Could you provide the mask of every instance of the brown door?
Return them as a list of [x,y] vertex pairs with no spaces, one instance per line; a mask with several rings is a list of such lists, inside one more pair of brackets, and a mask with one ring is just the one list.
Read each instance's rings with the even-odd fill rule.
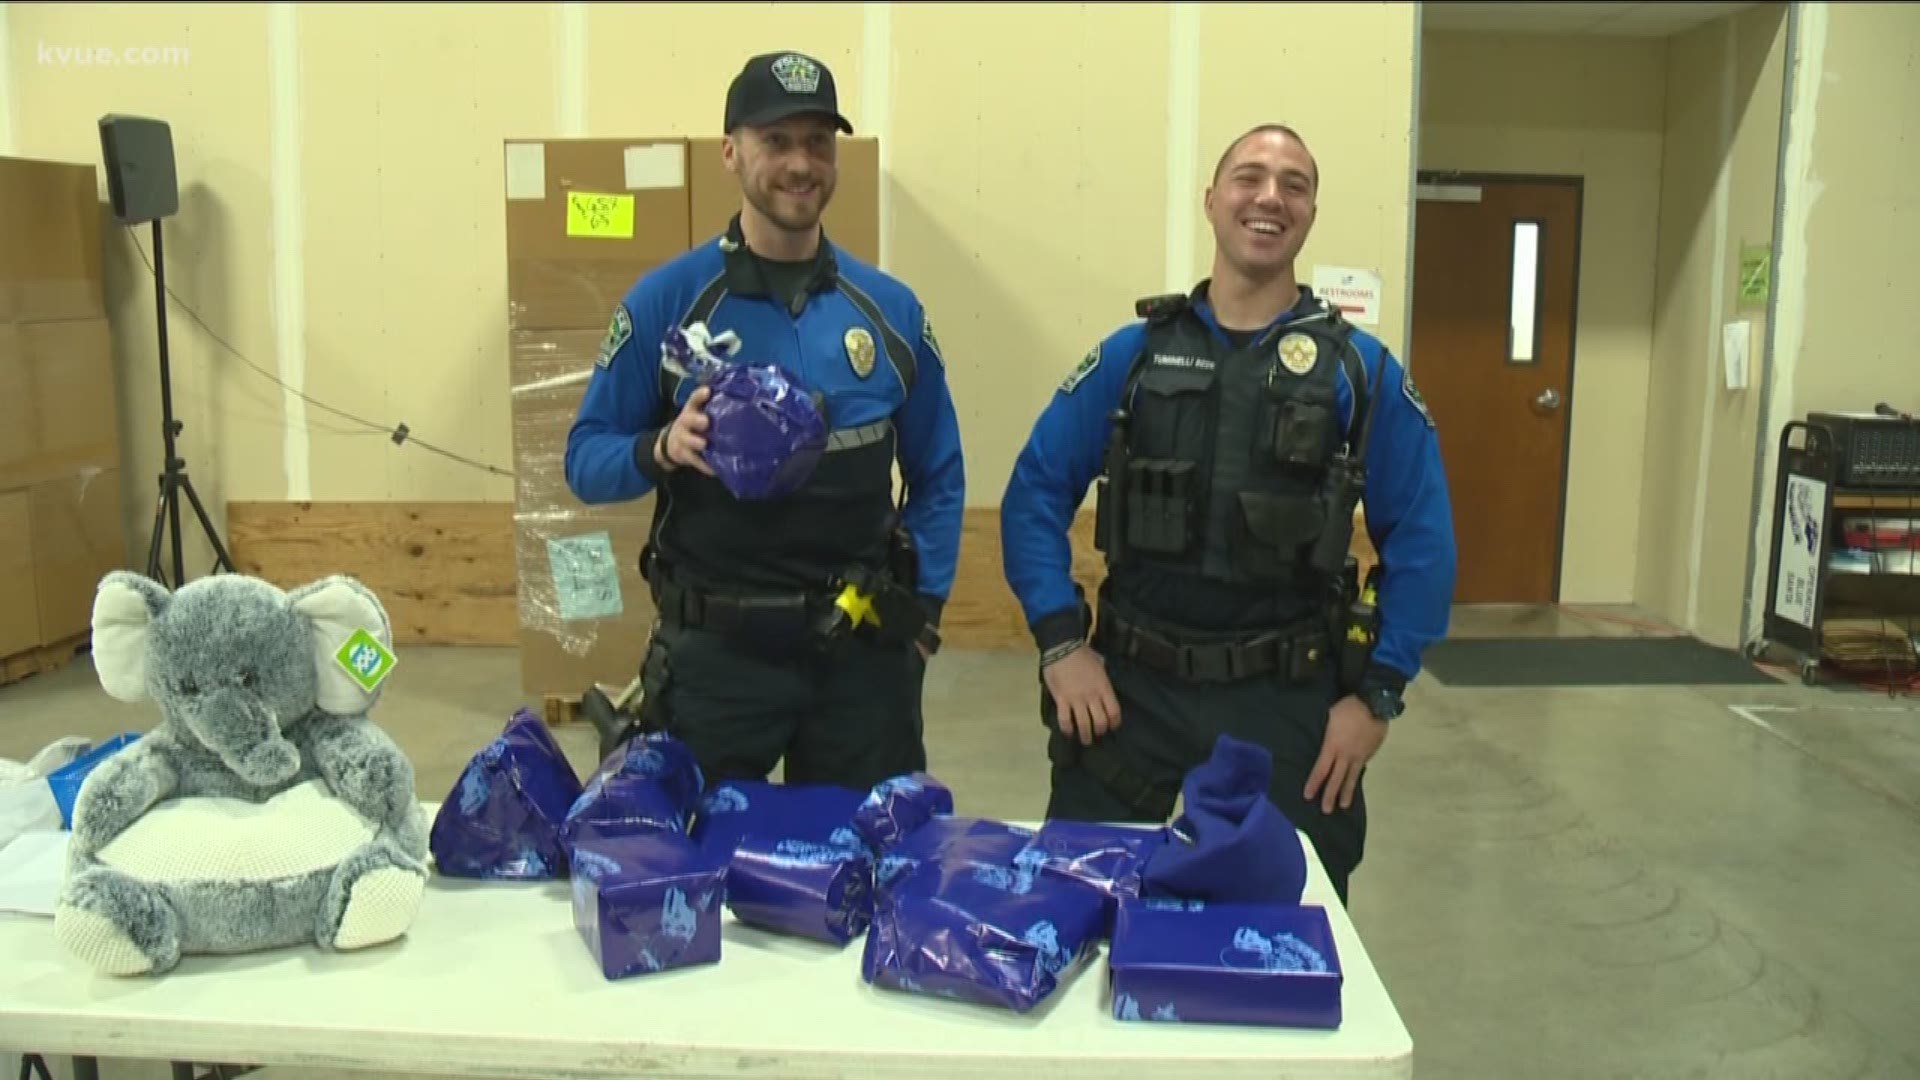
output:
[[1423,180],[1417,205],[1411,369],[1436,421],[1452,498],[1460,562],[1455,599],[1461,603],[1548,603],[1557,599],[1570,400],[1576,270],[1581,192],[1577,182],[1450,178]]

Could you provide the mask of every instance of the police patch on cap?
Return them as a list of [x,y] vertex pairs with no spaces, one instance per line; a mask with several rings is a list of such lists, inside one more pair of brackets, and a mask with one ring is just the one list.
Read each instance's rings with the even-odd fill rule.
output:
[[1077,387],[1097,366],[1101,358],[1101,350],[1099,345],[1095,345],[1066,377],[1060,388],[1061,393],[1072,393]]
[[811,59],[795,54],[788,54],[777,59],[771,66],[772,73],[786,92],[797,94],[812,94],[818,91],[821,70]]
[[614,356],[623,345],[631,338],[633,331],[632,322],[624,304],[617,306],[596,359],[596,365],[603,368],[609,367]]
[[1290,372],[1296,375],[1306,375],[1316,366],[1318,351],[1316,342],[1306,334],[1295,332],[1284,335],[1278,343],[1277,352],[1283,366]]
[[852,327],[845,333],[844,342],[850,364],[856,375],[863,379],[869,376],[874,368],[876,353],[874,340],[867,330],[861,327]]

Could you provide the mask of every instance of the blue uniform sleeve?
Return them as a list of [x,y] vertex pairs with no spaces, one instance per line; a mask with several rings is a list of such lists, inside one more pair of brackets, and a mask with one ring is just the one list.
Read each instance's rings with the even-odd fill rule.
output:
[[1080,622],[1082,595],[1072,575],[1071,524],[1102,465],[1114,410],[1119,406],[1130,367],[1144,345],[1144,323],[1135,323],[1114,332],[1088,352],[1053,395],[1033,425],[1030,436],[1016,460],[1001,501],[1001,537],[1004,573],[1042,652],[1085,634]]
[[915,543],[919,568],[918,592],[936,620],[950,593],[956,574],[965,502],[965,469],[957,415],[947,382],[944,362],[926,314],[918,312],[920,331],[914,344],[917,376],[914,387],[899,411],[899,459],[907,492],[901,522]]
[[[1366,453],[1367,485],[1363,498],[1365,524],[1382,565],[1378,601],[1382,625],[1367,680],[1399,687],[1420,673],[1423,651],[1448,630],[1457,566],[1457,551],[1450,498],[1437,435],[1429,410],[1400,362],[1378,342],[1362,346],[1362,357],[1377,398],[1371,442]],[[1350,416],[1350,389],[1342,411]]]
[[659,373],[661,343],[665,333],[657,301],[644,282],[625,297],[614,312],[568,438],[565,453],[565,475],[571,491],[585,504],[604,504],[637,499],[649,493],[662,478],[651,451],[663,423]]

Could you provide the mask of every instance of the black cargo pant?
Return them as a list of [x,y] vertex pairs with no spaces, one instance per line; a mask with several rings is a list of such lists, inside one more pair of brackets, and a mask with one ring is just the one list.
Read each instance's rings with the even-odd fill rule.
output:
[[[1337,690],[1331,670],[1309,683],[1292,682],[1278,674],[1217,683],[1190,682],[1107,655],[1104,662],[1121,710],[1121,724],[1099,740],[1100,751],[1112,755],[1131,775],[1163,792],[1170,803],[1188,772],[1210,758],[1216,739],[1223,734],[1266,747],[1274,758],[1269,798],[1310,840],[1343,905],[1347,901],[1348,880],[1363,858],[1366,829],[1364,778],[1356,786],[1352,806],[1325,814],[1319,799],[1307,800],[1302,795],[1320,753]],[[1078,743],[1061,734],[1055,705],[1043,682],[1041,693],[1043,719],[1051,730],[1052,788],[1048,817],[1090,821],[1160,823],[1107,786],[1088,765]]]
[[643,666],[642,728],[666,732],[686,744],[698,760],[708,783],[731,779],[765,780],[784,759],[783,781],[790,784],[833,784],[864,791],[886,778],[926,768],[922,703],[925,660],[912,644],[880,641],[864,631],[818,646],[798,646],[775,653],[744,649],[714,631],[663,623],[656,629]]

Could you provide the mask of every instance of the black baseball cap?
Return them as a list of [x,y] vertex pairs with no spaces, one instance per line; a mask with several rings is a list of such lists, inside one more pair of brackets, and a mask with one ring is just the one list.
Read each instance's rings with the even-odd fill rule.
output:
[[730,134],[738,125],[761,125],[801,113],[821,113],[832,117],[840,131],[850,135],[854,132],[852,124],[838,110],[835,82],[829,69],[817,59],[795,52],[760,54],[749,59],[730,85],[727,97],[724,130]]

